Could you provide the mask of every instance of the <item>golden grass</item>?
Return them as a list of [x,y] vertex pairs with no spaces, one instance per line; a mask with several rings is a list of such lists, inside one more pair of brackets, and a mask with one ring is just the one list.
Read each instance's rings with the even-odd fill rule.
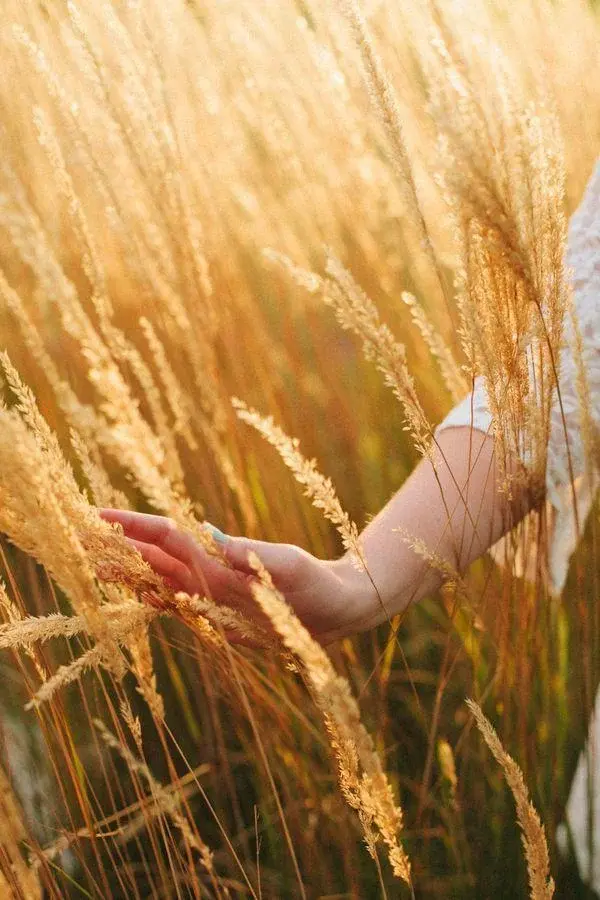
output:
[[[1,671],[10,688],[0,706],[0,738],[8,761],[0,771],[0,890],[18,897],[314,897],[427,896],[513,896],[526,889],[513,841],[515,828],[490,764],[472,739],[461,699],[470,694],[496,704],[504,743],[522,763],[524,776],[475,706],[477,723],[515,793],[533,897],[551,897],[550,864],[562,873],[553,838],[569,785],[569,766],[598,682],[598,551],[595,519],[581,548],[564,607],[513,575],[519,558],[543,569],[544,521],[511,537],[501,572],[480,562],[445,595],[409,612],[392,642],[385,627],[324,652],[298,621],[256,557],[255,599],[282,639],[277,646],[256,624],[207,597],[174,594],[93,506],[114,505],[164,513],[221,559],[204,517],[233,533],[299,544],[319,556],[337,556],[343,546],[361,559],[359,525],[379,509],[432,444],[434,425],[480,373],[485,379],[502,460],[516,451],[528,457],[537,484],[544,484],[551,398],[570,300],[563,265],[567,217],[579,200],[600,142],[599,16],[584,0],[506,2],[443,0],[401,6],[388,2],[123,2],[22,4],[9,0],[0,33],[5,76],[0,87],[3,147],[0,174],[0,321],[3,337],[0,419]],[[264,648],[241,651],[226,641],[231,631]],[[589,463],[598,450],[590,415],[584,436]],[[259,437],[273,445],[295,478],[288,478]],[[579,393],[590,413],[593,402],[580,371]],[[547,831],[529,801],[526,779]],[[427,547],[414,549],[439,566]]]
[[532,900],[550,900],[554,895],[554,882],[550,875],[550,864],[549,853],[544,830],[537,813],[530,800],[520,768],[512,758],[503,748],[496,732],[479,707],[473,700],[467,700],[467,704],[474,716],[478,728],[497,762],[501,765],[515,801],[518,821],[523,833],[522,838],[527,864],[531,896]]
[[376,843],[380,838],[386,843],[394,875],[411,884],[410,862],[398,839],[403,823],[402,810],[396,802],[371,738],[361,722],[359,709],[346,680],[336,673],[327,654],[294,614],[279,591],[275,587],[269,574],[255,553],[250,553],[249,559],[261,582],[252,586],[253,593],[262,610],[267,614],[286,645],[301,661],[314,699],[321,711],[329,734],[332,748],[336,756],[341,790],[349,805],[358,811],[369,853],[376,859]]

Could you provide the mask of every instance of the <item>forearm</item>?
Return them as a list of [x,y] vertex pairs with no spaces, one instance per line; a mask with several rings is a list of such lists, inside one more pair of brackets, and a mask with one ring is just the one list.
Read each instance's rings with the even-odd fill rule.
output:
[[[378,607],[364,627],[377,623],[402,611],[410,602],[434,591],[444,579],[443,568],[462,571],[522,518],[532,505],[531,495],[522,480],[514,479],[510,501],[506,492],[501,490],[501,477],[493,437],[468,427],[452,427],[439,432],[432,461],[423,459],[397,493],[363,531],[361,541],[370,578],[374,583],[385,610],[377,600]],[[516,463],[508,467],[511,474],[516,474]],[[348,567],[347,556],[340,565]],[[410,544],[418,541],[418,551]],[[359,576],[366,586],[365,576]]]

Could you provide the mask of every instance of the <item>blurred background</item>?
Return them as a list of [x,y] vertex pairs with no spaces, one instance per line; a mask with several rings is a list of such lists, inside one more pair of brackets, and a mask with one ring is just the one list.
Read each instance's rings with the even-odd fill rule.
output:
[[[462,149],[464,170],[474,183],[517,146],[503,125],[529,112],[556,120],[565,168],[565,216],[576,208],[600,147],[600,30],[596,5],[579,0],[365,2],[360,8],[397,101],[406,158],[400,158],[372,91],[346,3],[128,0],[81,4],[5,0],[0,31],[0,324],[3,343],[91,500],[171,515],[187,497],[190,511],[230,533],[297,544],[323,558],[341,555],[341,539],[304,495],[271,446],[235,416],[232,395],[274,418],[332,481],[345,509],[361,528],[398,489],[419,459],[398,403],[355,336],[342,329],[307,273],[323,274],[328,247],[344,263],[405,350],[420,400],[432,425],[442,420],[454,400],[402,294],[412,292],[458,365],[466,364],[456,297],[463,264],[444,151],[451,139]],[[139,898],[224,896],[358,898],[409,896],[382,855],[380,867],[369,857],[355,812],[345,805],[323,722],[300,677],[272,655],[241,649],[224,662],[184,624],[162,618],[150,628],[150,645],[167,724],[158,725],[129,672],[122,682],[101,668],[87,672],[37,709],[24,710],[42,679],[90,646],[82,635],[0,652],[0,740],[3,771],[0,804],[16,803],[21,863],[0,847],[0,863],[13,873],[33,855],[35,874],[6,880],[6,896]],[[521,768],[547,833],[558,897],[586,897],[573,854],[559,855],[555,841],[599,679],[597,509],[573,563],[563,598],[556,600],[486,559],[474,564],[459,599],[449,590],[409,610],[390,643],[388,625],[328,647],[336,669],[348,679],[405,815],[402,841],[412,863],[416,897],[503,898],[527,896],[527,875],[513,801],[498,766],[473,728],[464,699],[477,698]],[[70,612],[67,596],[10,533],[1,543],[5,619]],[[168,786],[213,854],[219,886],[182,847],[180,834],[144,777],[106,743],[93,721],[97,717],[135,751],[121,724],[124,698],[141,722],[144,761],[156,781]],[[467,132],[457,90],[456,120],[448,103],[455,74],[472,85],[482,132]],[[1,490],[18,492],[22,450],[15,445],[0,474]],[[95,486],[72,445],[75,428],[96,469]],[[54,524],[40,505],[39,532],[51,541]],[[496,115],[499,128],[479,140]]]

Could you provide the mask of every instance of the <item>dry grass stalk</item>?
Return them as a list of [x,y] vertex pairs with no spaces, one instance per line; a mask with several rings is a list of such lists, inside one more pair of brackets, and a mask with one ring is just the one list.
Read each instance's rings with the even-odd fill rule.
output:
[[[103,25],[109,27],[121,54],[113,61],[122,71],[129,88],[120,95],[106,79],[105,68],[92,39],[99,28],[95,16],[69,8],[73,32],[66,34],[67,43],[73,47],[85,83],[96,99],[93,109],[127,169],[141,165],[163,185],[165,205],[160,205],[159,223],[148,212],[143,247],[136,246],[131,262],[136,262],[141,276],[160,296],[163,312],[176,334],[171,337],[184,349],[194,380],[201,411],[195,420],[231,490],[238,496],[247,523],[252,526],[256,519],[247,487],[239,476],[226,441],[228,414],[216,373],[218,368],[211,340],[216,334],[217,326],[208,261],[203,250],[203,228],[186,200],[188,187],[181,182],[179,152],[171,121],[162,128],[154,128],[157,96],[164,103],[164,84],[155,85],[156,97],[150,96],[148,82],[140,74],[144,70],[151,79],[157,77],[155,51],[143,45],[143,53],[151,56],[150,68],[135,42],[144,33],[131,33],[111,8],[102,8]],[[159,486],[157,477],[137,465],[136,474],[152,502],[166,514],[182,520],[184,509],[177,510],[177,497],[182,475],[171,428],[164,422],[161,400],[150,373],[136,349],[111,325],[112,308],[100,259],[58,143],[49,127],[42,125],[43,143],[54,171],[58,171],[74,228],[87,252],[82,266],[93,288],[92,299],[99,315],[102,334],[117,359],[127,359],[149,401],[164,451],[164,468],[172,484]],[[63,85],[43,51],[23,29],[17,29],[17,38],[27,50],[63,114],[65,127],[85,134],[91,167],[99,168],[94,155],[95,135],[92,126],[73,114],[78,102],[69,100],[73,85]],[[196,325],[197,295],[191,308],[173,287],[180,267],[203,298],[201,330]],[[167,401],[174,384],[155,331],[152,342],[160,375],[168,378]],[[137,215],[146,186],[137,171],[129,200],[135,205]],[[132,133],[124,128],[118,103],[122,102]],[[123,215],[115,196],[110,198],[113,215]],[[99,189],[105,194],[110,187],[96,171]],[[191,446],[197,443],[189,428],[184,435]],[[174,242],[172,237],[183,228],[182,239]],[[158,262],[158,271],[152,271],[153,254]],[[206,549],[214,554],[215,548],[207,540]],[[141,43],[147,46],[147,34]],[[119,223],[126,232],[125,221]]]
[[[428,24],[431,40],[421,45],[423,69],[429,85],[432,115],[440,134],[440,184],[456,224],[456,239],[462,258],[457,281],[463,348],[474,371],[483,374],[499,447],[498,460],[503,469],[508,454],[527,459],[533,478],[543,482],[546,465],[550,410],[558,373],[558,362],[567,305],[567,294],[563,263],[566,232],[563,202],[565,180],[562,147],[557,124],[542,95],[528,104],[517,72],[486,30],[485,16],[479,11],[478,29],[466,42],[451,14],[452,3],[449,10],[437,8],[437,17]],[[500,144],[504,148],[500,155],[493,149]]]
[[[104,594],[96,578],[96,572],[100,567],[122,583],[164,605],[166,592],[164,585],[137,553],[88,506],[77,485],[70,467],[63,458],[58,442],[39,413],[31,392],[23,386],[6,357],[3,363],[12,389],[20,400],[16,408],[0,410],[4,441],[0,441],[0,455],[4,457],[5,475],[3,480],[1,526],[12,541],[41,562],[66,593],[74,607],[85,620],[87,633],[98,640],[98,645],[70,667],[64,667],[43,686],[35,702],[49,698],[60,685],[70,682],[87,668],[101,664],[121,678],[127,670],[119,646],[119,636],[111,626],[111,616],[104,604]],[[148,640],[142,632],[149,619],[144,611],[123,634],[128,634],[135,657],[137,643]],[[148,685],[147,692],[159,704],[152,689],[152,674],[147,665],[136,671],[142,685]],[[20,448],[19,466],[15,469],[10,440]],[[39,512],[44,510],[49,529],[39,529]],[[137,638],[133,633],[135,627],[141,628]],[[132,617],[136,615],[136,605],[132,605]],[[24,630],[18,622],[15,630]],[[43,634],[44,624],[38,630]]]
[[207,373],[217,367],[210,347],[210,359],[201,361],[197,358],[197,345],[190,341],[190,320],[183,315],[183,322],[178,321],[178,342],[191,349],[189,355],[191,367],[195,377],[195,387],[198,392],[193,398],[184,391],[168,359],[165,347],[152,323],[145,317],[140,318],[140,323],[160,379],[164,393],[174,419],[173,430],[182,436],[191,450],[198,451],[198,443],[192,428],[192,423],[202,435],[229,487],[240,503],[247,527],[251,528],[257,523],[254,507],[246,485],[240,476],[227,439],[227,419],[218,385],[212,385]]
[[[95,579],[90,561],[78,533],[78,527],[85,518],[86,503],[79,490],[70,467],[63,457],[58,442],[39,413],[30,390],[22,384],[5,353],[2,362],[9,383],[18,400],[17,406],[9,410],[3,405],[0,409],[0,455],[3,471],[1,494],[0,527],[12,541],[43,564],[66,593],[75,607],[87,619],[89,632],[101,637],[106,635],[105,621],[99,611],[103,598]],[[39,516],[43,514],[49,528],[40,530]],[[20,453],[18,460],[14,456],[14,447],[19,447]]]
[[[98,639],[99,644],[68,667],[62,667],[43,687],[32,703],[36,704],[50,698],[60,686],[71,682],[87,669],[101,665],[109,667],[120,678],[125,672],[123,657],[119,649],[121,635],[127,638],[132,655],[132,669],[138,679],[141,691],[158,717],[162,717],[162,702],[156,690],[146,626],[149,618],[143,614],[120,633],[110,626],[111,610],[103,609],[104,595],[95,574],[143,597],[158,609],[180,613],[183,608],[136,550],[120,537],[119,529],[104,523],[89,506],[76,482],[71,468],[65,460],[57,440],[40,414],[32,393],[22,382],[7,356],[3,353],[1,360],[10,388],[19,400],[17,406],[11,410],[0,410],[7,422],[4,433],[7,456],[11,438],[21,449],[20,466],[15,473],[14,492],[9,492],[11,467],[7,459],[4,489],[3,530],[23,549],[31,553],[44,564],[87,621],[87,632]],[[35,526],[41,504],[48,506],[47,521],[62,525],[77,556],[72,559],[65,557],[66,542],[54,544]],[[221,554],[208,533],[192,515],[188,501],[177,503],[177,510],[186,523],[194,525],[194,533],[201,533],[206,544],[221,558]],[[199,620],[195,624],[200,633],[214,641],[215,631]],[[26,501],[34,505],[36,512],[25,510],[20,493],[27,482]],[[58,541],[61,532],[54,526],[52,533]],[[83,451],[84,460],[90,472],[89,461]],[[93,603],[85,600],[91,593],[94,598]]]
[[402,292],[402,300],[409,307],[413,321],[418,328],[433,357],[437,360],[446,385],[454,401],[457,402],[463,398],[468,391],[467,381],[454,359],[450,350],[439,333],[435,329],[428,317],[422,305],[414,295],[407,292]]
[[[79,345],[88,369],[88,377],[101,398],[100,412],[84,418],[82,407],[69,391],[60,386],[64,405],[72,415],[71,424],[89,439],[101,446],[132,473],[135,482],[155,507],[191,531],[208,552],[221,558],[217,545],[195,517],[191,502],[182,495],[182,472],[162,408],[162,402],[150,372],[136,349],[110,322],[111,308],[99,278],[97,259],[88,273],[91,280],[98,282],[95,296],[103,335],[94,327],[72,282],[66,277],[35,216],[23,198],[24,209],[19,211],[19,219],[29,231],[27,246],[22,250],[47,295],[55,304],[64,329]],[[133,369],[144,390],[162,431],[162,441],[142,416],[138,403],[115,361],[115,357],[125,360]],[[39,121],[45,147],[51,155],[53,163],[65,184],[71,184],[56,137],[42,116]],[[32,342],[34,332],[14,291],[7,284],[2,293],[11,295],[12,308]],[[18,248],[25,244],[25,237],[15,234]],[[46,358],[37,341],[39,361]]]
[[[405,346],[395,339],[388,326],[384,324],[374,303],[356,283],[348,271],[331,251],[327,250],[326,272],[330,277],[324,279],[297,266],[286,255],[269,250],[265,252],[266,257],[286,270],[295,282],[311,293],[322,292],[324,301],[334,309],[336,316],[342,327],[355,333],[362,341],[365,358],[375,363],[402,406],[409,430],[420,452],[427,454],[431,443],[432,429],[423,410],[415,388],[414,380],[407,368]],[[447,353],[441,353],[446,368],[450,374],[450,364]],[[452,365],[452,377],[455,387],[457,383],[456,366]]]
[[515,800],[517,812],[517,818],[522,831],[522,839],[527,863],[531,900],[550,900],[554,895],[554,882],[550,875],[550,866],[549,853],[544,828],[534,807],[530,800],[522,772],[517,764],[504,749],[494,728],[484,715],[479,705],[469,699],[467,704],[474,716],[478,728],[494,757],[503,769],[506,780]]
[[218,604],[208,598],[197,595],[191,596],[184,594],[177,594],[176,599],[182,604],[180,610],[193,612],[202,619],[206,619],[215,629],[220,628],[263,648],[274,647],[274,641],[264,630],[238,611],[222,603]]
[[384,127],[390,152],[391,161],[408,201],[406,211],[417,227],[421,246],[424,247],[436,273],[440,287],[443,287],[438,261],[432,245],[427,225],[424,217],[414,176],[411,155],[408,153],[398,98],[381,59],[375,48],[368,26],[357,0],[335,0],[349,25],[354,39],[359,48],[365,72],[367,86],[373,107],[378,113]]
[[392,529],[392,531],[401,535],[401,539],[405,543],[433,569],[440,573],[443,577],[445,584],[459,587],[466,596],[468,593],[468,588],[464,580],[454,565],[447,559],[436,553],[421,539],[413,535],[405,528],[400,527]]
[[[297,375],[307,360],[277,349],[257,294],[252,260],[261,246],[276,246],[306,263],[326,240],[398,296],[407,282],[433,306],[418,276],[422,258],[438,267],[425,222],[436,223],[436,247],[452,244],[447,217],[437,198],[420,212],[431,171],[441,167],[439,183],[454,214],[462,271],[451,261],[444,281],[458,274],[464,345],[473,371],[484,373],[500,441],[509,450],[526,438],[540,466],[545,456],[545,408],[553,386],[552,355],[560,343],[560,153],[543,105],[529,109],[524,83],[552,81],[569,144],[571,200],[576,199],[597,145],[597,21],[584,1],[493,5],[437,0],[409,10],[415,38],[407,42],[398,5],[338,1],[361,55],[373,104],[380,116],[395,170],[409,202],[403,210],[381,157],[381,132],[365,115],[357,56],[329,8],[318,4],[222,3],[216,16],[201,2],[100,4],[24,5],[9,0],[9,19],[22,20],[33,36],[15,29],[28,60],[16,60],[2,93],[6,158],[0,164],[0,223],[4,236],[0,296],[21,330],[22,342],[55,393],[57,410],[78,433],[73,444],[96,503],[124,507],[127,499],[112,489],[100,452],[124,469],[154,506],[202,539],[207,536],[183,492],[170,421],[191,447],[200,438],[235,498],[222,506],[231,520],[257,521],[243,457],[237,448],[228,398],[252,373],[267,397],[280,363]],[[41,425],[0,409],[0,527],[43,563],[80,613],[67,622],[23,620],[8,600],[0,639],[30,650],[31,641],[80,629],[103,643],[116,609],[135,594],[184,619],[218,649],[223,639],[200,611],[211,612],[211,601],[166,592],[118,533],[98,523],[45,448]],[[344,313],[401,400],[411,429],[425,449],[430,435],[404,364],[404,348],[389,335],[348,273],[339,269],[326,280],[293,266],[290,273],[311,292],[323,291]],[[372,845],[371,783],[360,781],[360,760],[342,735],[338,749],[353,774],[344,790],[361,812]],[[134,664],[146,684],[152,679],[149,639],[143,626],[126,636]],[[462,386],[429,323],[412,312],[456,397]],[[151,364],[124,335],[135,330],[141,310],[148,316],[144,332]],[[430,132],[443,135],[439,151],[413,129],[431,112]],[[271,490],[265,515],[275,524],[287,513]],[[325,330],[310,335],[321,354],[335,336]],[[66,378],[80,391],[94,385],[93,406],[83,404]],[[426,79],[403,73],[420,56]],[[240,625],[229,610],[221,610],[221,625]],[[0,37],[8,66],[13,63],[5,29]],[[151,426],[138,409],[138,393],[150,409]],[[505,60],[493,45],[496,37],[511,49]],[[127,325],[121,333],[112,321],[112,306]],[[420,86],[425,79],[431,87],[428,107]],[[586,432],[588,456],[599,447]],[[403,85],[401,98],[394,93],[395,75]],[[114,582],[97,583],[102,568]],[[17,461],[16,447],[31,460]],[[123,712],[133,735],[137,725]],[[210,502],[222,503],[218,487]]]
[[250,408],[242,401],[234,397],[232,403],[240,419],[255,428],[279,453],[284,463],[292,472],[295,478],[304,488],[305,495],[310,498],[314,506],[322,511],[323,515],[338,528],[344,546],[360,564],[364,566],[362,550],[360,546],[358,528],[343,509],[330,479],[318,472],[316,459],[307,460],[299,449],[299,440],[288,436],[280,427],[275,424],[272,416],[262,416],[255,410]]
[[[214,868],[213,853],[203,840],[184,812],[180,808],[183,797],[178,793],[171,792],[156,780],[144,760],[136,758],[126,745],[121,742],[109,731],[101,720],[95,719],[94,723],[107,746],[119,753],[126,763],[132,773],[141,777],[151,790],[154,806],[151,811],[153,815],[168,815],[181,833],[186,846],[196,851],[204,868],[210,877],[214,885],[218,886],[218,877]],[[134,735],[140,751],[141,741],[139,729],[139,722],[135,719],[134,726]]]
[[[43,847],[31,862],[32,871],[38,869],[43,859],[53,860],[80,838],[92,839],[113,838],[121,844],[127,843],[147,827],[149,819],[162,815],[165,811],[160,797],[150,796],[112,814],[105,819],[95,824],[92,830],[86,827],[81,828],[74,832],[66,832],[50,844]],[[195,783],[187,783],[210,770],[210,766],[202,764],[189,775],[174,783],[162,788],[166,794],[178,797],[180,801],[190,799],[198,789]],[[139,729],[139,719],[136,718],[133,723],[127,722],[129,728]]]
[[431,445],[432,429],[423,410],[415,388],[414,380],[407,367],[405,347],[395,339],[387,325],[382,323],[377,308],[356,283],[350,274],[333,254],[329,253],[326,268],[327,273],[330,277],[325,287],[325,301],[331,303],[342,326],[356,333],[362,340],[365,357],[376,364],[377,369],[384,375],[386,384],[390,386],[402,406],[409,431],[419,451],[426,455]]
[[[0,625],[0,649],[15,648],[29,648],[36,643],[43,643],[56,637],[70,637],[86,632],[86,622],[82,616],[67,616],[60,614],[52,614],[44,616],[21,617],[16,610],[14,615],[9,614],[10,621]],[[1,605],[6,609],[3,598],[0,598]]]
[[60,666],[54,675],[47,679],[37,691],[30,701],[24,706],[27,710],[39,708],[42,704],[50,701],[58,691],[81,678],[84,673],[104,667],[122,677],[126,671],[126,664],[124,659],[118,661],[114,644],[106,645],[100,642],[92,647],[70,664]]
[[[133,604],[130,622],[111,618],[112,610],[104,606],[104,594],[95,576],[100,573],[105,580],[115,582],[147,599],[159,609],[176,608],[171,600],[172,594],[137,552],[121,538],[117,530],[101,520],[84,498],[56,438],[39,412],[32,393],[21,381],[5,353],[1,359],[8,383],[18,402],[13,409],[0,409],[0,416],[4,421],[0,450],[5,462],[0,523],[4,532],[19,546],[36,557],[48,570],[86,621],[86,631],[98,640],[98,644],[69,666],[63,667],[44,684],[32,702],[36,705],[50,698],[58,688],[71,682],[87,669],[101,665],[107,667],[118,677],[122,677],[127,669],[119,647],[126,637],[132,654],[132,667],[144,695],[157,716],[162,716],[162,702],[157,694],[146,627],[149,620],[146,609],[140,615]],[[46,534],[38,528],[38,517],[41,509],[46,509],[46,520],[53,525]],[[18,469],[14,467],[14,445],[21,449]],[[114,621],[120,622],[124,631],[117,631],[111,626]]]
[[[0,624],[0,649],[15,645],[6,636],[6,632],[14,628],[18,629],[25,626],[28,619],[22,615],[17,606],[8,595],[5,584],[0,580],[0,609],[4,611],[8,620],[7,624]],[[35,639],[18,644],[32,661],[38,674],[42,680],[46,679],[47,673],[44,667],[40,662],[31,645]]]
[[163,698],[159,692],[154,668],[148,628],[144,627],[130,630],[126,644],[131,656],[131,669],[138,681],[137,691],[143,697],[156,721],[163,721],[165,716],[165,710]]
[[89,446],[75,429],[71,428],[70,433],[71,444],[80,464],[81,468],[90,488],[94,504],[101,508],[110,508],[131,509],[131,503],[126,495],[112,485],[109,475],[102,463],[100,453],[97,448]]
[[271,263],[284,269],[295,283],[302,287],[311,294],[315,294],[323,290],[324,286],[324,281],[320,276],[294,264],[292,260],[284,254],[271,248],[267,248],[263,250],[263,257]]
[[36,361],[50,383],[58,405],[67,417],[68,421],[77,421],[93,419],[93,411],[82,404],[66,380],[61,375],[22,299],[18,293],[9,284],[3,271],[0,268],[0,296],[8,309],[12,312],[19,326],[22,338],[32,359]]
[[108,346],[116,359],[129,367],[139,385],[148,404],[156,434],[164,451],[164,473],[171,483],[173,493],[177,495],[185,495],[184,474],[177,449],[173,428],[165,409],[162,395],[151,371],[134,345],[122,332],[109,323],[105,323],[103,330]]
[[18,897],[24,900],[41,900],[43,895],[41,886],[35,871],[27,866],[21,851],[21,842],[28,840],[28,830],[21,809],[10,782],[2,766],[0,766],[0,847],[2,851],[2,861],[6,860],[7,868],[0,872],[0,888],[6,888],[7,892],[2,894],[3,898]]
[[199,448],[191,427],[191,423],[194,413],[191,398],[184,391],[169,361],[164,343],[160,339],[151,321],[145,317],[140,318],[140,324],[158,372],[166,400],[169,405],[174,420],[173,429],[177,434],[181,434],[190,449],[195,451]]
[[372,856],[376,858],[376,843],[381,839],[385,842],[394,874],[408,883],[411,879],[409,860],[398,838],[402,825],[402,811],[396,801],[371,737],[360,720],[360,712],[346,679],[337,674],[324,649],[314,640],[275,587],[269,574],[255,553],[249,553],[248,560],[259,576],[259,582],[252,585],[253,595],[289,650],[300,660],[313,697],[323,716],[337,761],[340,786],[349,805],[357,811],[363,828],[368,849]]

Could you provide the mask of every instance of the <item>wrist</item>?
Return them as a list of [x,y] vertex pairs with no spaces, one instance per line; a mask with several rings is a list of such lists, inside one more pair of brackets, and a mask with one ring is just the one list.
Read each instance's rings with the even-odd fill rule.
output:
[[356,562],[354,557],[347,552],[343,557],[327,562],[336,575],[340,586],[341,593],[344,598],[344,614],[340,637],[357,633],[372,628],[392,617],[393,611],[370,574]]

